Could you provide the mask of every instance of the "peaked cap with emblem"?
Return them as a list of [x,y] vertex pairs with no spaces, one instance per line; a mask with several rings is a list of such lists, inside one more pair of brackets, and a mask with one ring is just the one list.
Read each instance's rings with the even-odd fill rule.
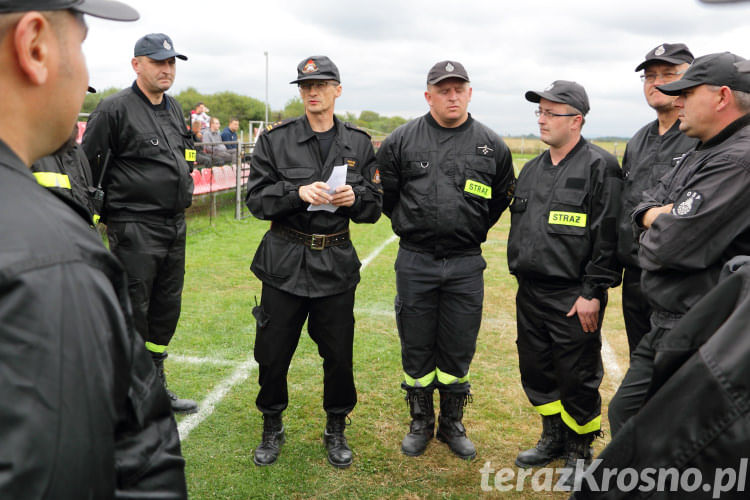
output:
[[647,53],[644,61],[639,64],[635,69],[636,72],[647,67],[649,64],[658,62],[676,65],[687,63],[692,63],[694,59],[693,55],[685,44],[679,43],[671,44],[667,43],[663,43]]
[[311,56],[302,60],[297,67],[297,79],[290,82],[290,84],[296,84],[306,80],[334,80],[341,83],[339,71],[336,65],[326,56]]
[[112,0],[26,0],[22,1],[16,0],[0,0],[0,13],[22,12],[35,11],[47,11],[70,10],[100,18],[118,21],[134,21],[139,19],[139,15],[137,11],[131,7],[121,2]]
[[427,85],[433,85],[449,78],[457,78],[468,82],[470,81],[467,73],[463,65],[459,62],[446,60],[447,61],[441,61],[433,65],[428,74],[427,79]]
[[142,37],[136,42],[134,50],[134,56],[145,56],[157,61],[161,61],[175,57],[187,61],[187,57],[175,51],[174,46],[170,37],[162,33],[152,33]]
[[526,91],[525,96],[526,100],[535,103],[539,103],[542,98],[554,102],[566,104],[571,106],[586,116],[590,108],[588,97],[584,87],[574,81],[556,80],[543,91]]

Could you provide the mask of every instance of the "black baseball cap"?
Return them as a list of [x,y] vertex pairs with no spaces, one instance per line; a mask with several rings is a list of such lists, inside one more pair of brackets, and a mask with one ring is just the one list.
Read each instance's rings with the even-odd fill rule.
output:
[[722,86],[726,86],[736,91],[750,92],[750,72],[745,70],[746,59],[729,52],[723,52],[706,55],[696,58],[680,80],[663,85],[657,86],[658,90],[668,95],[679,95],[683,90],[704,84]]
[[644,61],[635,68],[636,73],[648,65],[655,62],[662,62],[675,65],[686,63],[690,64],[695,59],[693,55],[685,44],[681,43],[670,44],[664,42],[647,53]]
[[470,82],[467,72],[461,62],[445,60],[447,61],[441,61],[433,65],[429,71],[427,77],[427,85],[433,85],[449,78],[458,78]]
[[174,57],[187,61],[187,57],[175,51],[173,43],[168,35],[161,33],[152,33],[144,36],[136,42],[134,50],[134,56],[146,56],[157,61],[162,61]]
[[297,79],[290,82],[290,84],[296,84],[306,80],[333,80],[340,82],[340,75],[337,66],[326,56],[321,56],[311,56],[302,60],[297,67]]
[[140,18],[137,11],[131,7],[121,2],[113,0],[26,0],[22,1],[16,0],[0,0],[0,13],[6,13],[36,11],[47,11],[70,10],[100,18],[119,21],[134,21]]
[[539,103],[542,98],[554,102],[567,104],[573,107],[584,115],[588,113],[590,109],[588,97],[583,86],[573,81],[557,80],[543,91],[526,91],[525,98],[529,101],[535,103]]

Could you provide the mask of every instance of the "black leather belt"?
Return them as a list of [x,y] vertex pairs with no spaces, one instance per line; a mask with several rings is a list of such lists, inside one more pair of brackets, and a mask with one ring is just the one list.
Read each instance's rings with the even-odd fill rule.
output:
[[289,227],[275,223],[271,223],[271,231],[291,242],[301,244],[307,246],[313,250],[322,250],[327,247],[338,246],[345,244],[350,241],[350,236],[348,230],[332,234],[309,234],[297,231]]

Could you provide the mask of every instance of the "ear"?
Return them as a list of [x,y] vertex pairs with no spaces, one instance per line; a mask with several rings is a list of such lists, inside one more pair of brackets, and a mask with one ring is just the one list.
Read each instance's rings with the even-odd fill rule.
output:
[[424,94],[425,99],[429,106],[432,107],[432,96],[430,92],[429,91],[425,91]]
[[340,83],[336,88],[336,92],[335,97],[337,98],[341,96],[342,92],[342,87]]
[[14,47],[19,66],[22,72],[33,85],[43,85],[47,82],[49,74],[51,44],[58,44],[56,35],[49,21],[38,12],[29,12],[20,19],[15,28],[13,35]]
[[139,62],[137,58],[135,57],[134,56],[131,60],[131,65],[136,74],[139,74]]
[[469,86],[468,89],[468,101],[466,102],[470,102],[472,97],[472,92],[473,90],[471,86]]
[[726,86],[722,86],[717,94],[718,97],[716,107],[716,111],[722,111],[734,101],[734,97],[730,88]]

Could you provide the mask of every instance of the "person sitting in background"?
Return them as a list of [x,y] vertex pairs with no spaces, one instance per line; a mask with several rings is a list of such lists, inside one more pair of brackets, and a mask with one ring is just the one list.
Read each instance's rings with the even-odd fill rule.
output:
[[[203,143],[203,134],[201,130],[202,126],[202,122],[198,120],[194,120],[191,124],[191,132],[194,144]],[[196,159],[195,164],[199,167],[211,167],[211,157],[200,150],[196,150]]]
[[237,148],[237,144],[234,144],[238,139],[237,132],[239,129],[239,120],[234,117],[230,118],[228,126],[221,132],[221,137],[223,142],[229,142],[233,144],[228,144],[225,145],[228,150],[233,150]]
[[191,110],[191,122],[195,121],[199,121],[201,124],[201,130],[209,127],[210,123],[210,118],[208,114],[209,110],[204,104],[203,102],[197,102],[195,110]]
[[220,119],[211,116],[209,129],[203,130],[203,142],[209,144],[204,144],[204,152],[210,156],[211,163],[214,165],[223,165],[234,161],[235,156],[227,150],[227,146],[223,144],[222,137],[219,132],[220,126]]

